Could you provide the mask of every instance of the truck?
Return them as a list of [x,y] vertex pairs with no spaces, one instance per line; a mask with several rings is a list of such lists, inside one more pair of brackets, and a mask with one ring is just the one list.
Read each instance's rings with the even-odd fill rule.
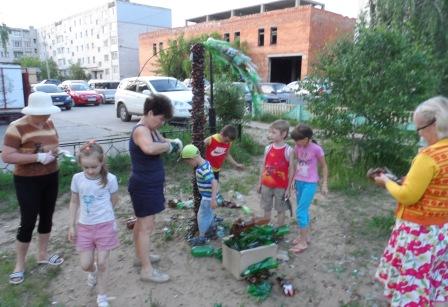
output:
[[23,70],[19,64],[0,63],[0,122],[4,122],[8,123],[22,116],[21,109],[27,105],[27,100],[31,90],[30,87],[27,69]]

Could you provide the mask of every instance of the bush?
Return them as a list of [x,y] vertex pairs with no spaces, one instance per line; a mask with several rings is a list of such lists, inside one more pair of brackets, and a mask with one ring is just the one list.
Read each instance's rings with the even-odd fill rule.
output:
[[314,116],[312,122],[315,127],[320,129],[323,136],[349,146],[356,144],[360,150],[360,157],[368,156],[374,165],[394,166],[401,171],[408,167],[409,160],[415,153],[414,149],[418,138],[416,133],[405,129],[412,112],[419,103],[435,95],[438,77],[431,68],[434,64],[429,50],[407,39],[401,33],[382,28],[368,29],[359,27],[356,40],[349,38],[340,40],[321,55],[319,62],[315,67],[314,79],[329,80],[332,92],[312,97],[309,107]]
[[216,114],[222,123],[230,124],[231,123],[240,123],[243,121],[246,110],[246,103],[244,98],[244,94],[240,88],[234,85],[230,82],[222,80],[223,81],[216,82],[214,89],[214,105],[216,110]]

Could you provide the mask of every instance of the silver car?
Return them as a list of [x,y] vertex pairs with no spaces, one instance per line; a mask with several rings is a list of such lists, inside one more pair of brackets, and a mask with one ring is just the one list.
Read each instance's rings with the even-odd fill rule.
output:
[[115,101],[115,96],[116,90],[120,82],[119,81],[107,80],[89,80],[88,83],[90,89],[95,90],[96,93],[102,95],[103,99],[103,103],[114,103]]

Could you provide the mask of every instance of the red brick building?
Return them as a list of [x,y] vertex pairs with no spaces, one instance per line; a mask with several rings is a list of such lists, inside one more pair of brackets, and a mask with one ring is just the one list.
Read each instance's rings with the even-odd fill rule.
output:
[[[248,44],[248,54],[256,66],[263,81],[288,83],[295,80],[304,78],[310,71],[311,63],[318,53],[327,43],[344,34],[352,35],[355,24],[355,19],[342,16],[325,10],[323,5],[310,0],[282,0],[251,7],[239,9],[191,19],[186,22],[196,22],[196,24],[184,27],[157,31],[141,34],[139,38],[139,51],[140,69],[148,58],[168,44],[168,40],[174,40],[182,34],[187,38],[215,32],[220,33],[224,40],[232,41],[237,39]],[[141,75],[154,75],[157,63],[154,59],[147,63]],[[315,8],[316,4],[321,8]]]

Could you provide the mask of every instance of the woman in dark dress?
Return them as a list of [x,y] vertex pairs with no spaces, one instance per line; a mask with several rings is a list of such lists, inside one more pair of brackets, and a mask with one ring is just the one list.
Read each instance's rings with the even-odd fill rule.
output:
[[169,280],[169,275],[153,268],[151,263],[160,260],[159,256],[149,254],[150,246],[150,237],[155,225],[155,215],[164,210],[165,206],[164,189],[165,175],[163,161],[160,155],[164,153],[177,152],[182,149],[182,144],[180,140],[168,140],[164,138],[158,130],[163,125],[165,121],[171,119],[173,114],[172,106],[170,100],[166,97],[162,95],[152,95],[146,99],[144,106],[144,115],[132,131],[129,145],[132,167],[128,188],[137,220],[134,227],[133,236],[136,252],[137,260],[141,266],[141,277],[142,281],[165,282]]

